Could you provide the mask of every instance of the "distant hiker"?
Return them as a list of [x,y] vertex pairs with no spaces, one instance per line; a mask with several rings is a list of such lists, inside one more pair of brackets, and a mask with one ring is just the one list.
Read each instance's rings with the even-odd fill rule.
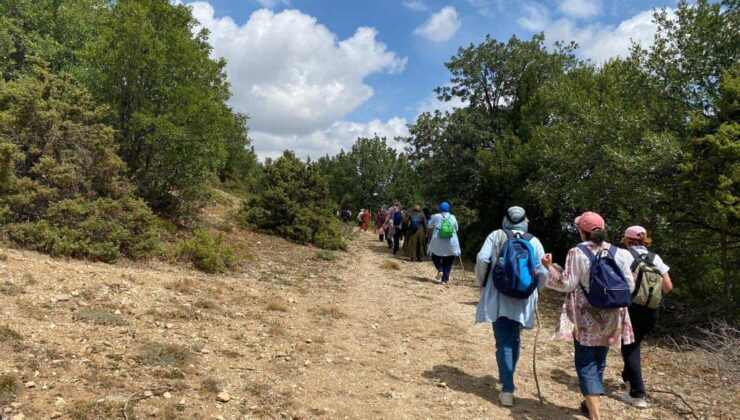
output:
[[370,222],[372,219],[372,214],[369,210],[365,210],[362,215],[361,220],[361,227],[364,232],[367,232],[369,227]]
[[581,391],[585,398],[581,405],[581,411],[592,419],[600,419],[599,400],[604,393],[604,373],[609,347],[619,349],[623,343],[628,345],[635,340],[627,307],[630,303],[634,283],[631,266],[633,259],[629,252],[608,243],[604,220],[600,215],[587,211],[574,220],[582,242],[568,251],[564,270],[552,264],[552,254],[547,254],[541,262],[548,270],[547,287],[566,293],[558,330],[560,339],[573,340],[575,349],[575,365]]
[[390,234],[392,237],[392,245],[390,239],[388,242],[389,248],[393,247],[393,254],[395,255],[399,252],[401,238],[403,234],[403,228],[404,210],[400,203],[396,203],[393,207],[393,211],[389,212],[388,225]]
[[405,223],[406,237],[404,244],[404,256],[408,258],[411,261],[422,261],[422,259],[426,254],[426,239],[427,226],[425,222],[425,218],[420,205],[415,205],[411,214],[409,214]]
[[361,228],[362,226],[362,221],[365,211],[365,209],[360,209],[356,219],[359,227]]
[[514,383],[514,375],[520,352],[520,335],[522,329],[533,330],[539,290],[545,287],[546,271],[541,263],[544,253],[543,246],[537,238],[528,233],[528,221],[524,208],[517,206],[509,208],[502,222],[502,229],[494,231],[488,236],[477,256],[476,269],[476,279],[481,288],[480,299],[476,313],[476,323],[492,323],[496,349],[495,355],[502,387],[498,398],[502,405],[508,407],[513,406],[515,388]]
[[348,223],[351,217],[351,211],[348,209],[343,209],[341,213],[341,218],[344,223]]
[[388,217],[388,212],[384,206],[380,208],[380,209],[377,215],[375,223],[376,229],[376,234],[378,235],[380,242],[384,242],[385,232],[385,224]]
[[455,259],[461,252],[457,233],[459,228],[458,223],[454,215],[450,213],[451,207],[448,202],[442,202],[439,207],[439,213],[432,215],[429,219],[427,227],[431,234],[431,240],[428,247],[432,260],[437,271],[437,275],[436,279],[441,281],[441,284],[447,285],[449,281],[451,269]]
[[644,400],[645,388],[642,376],[641,363],[640,344],[657,322],[659,315],[659,308],[662,296],[669,293],[674,288],[669,274],[669,267],[665,264],[660,256],[648,250],[653,241],[648,236],[646,229],[640,226],[631,226],[626,230],[622,239],[622,243],[634,258],[631,268],[635,281],[635,287],[632,304],[628,309],[631,322],[634,332],[634,342],[629,344],[623,344],[621,349],[624,365],[622,376],[628,391],[620,396],[621,400],[638,408],[647,408],[649,404]]

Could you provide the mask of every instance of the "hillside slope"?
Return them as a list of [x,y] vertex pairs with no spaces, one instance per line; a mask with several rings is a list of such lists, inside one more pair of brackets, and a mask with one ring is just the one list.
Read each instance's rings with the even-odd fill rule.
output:
[[[538,403],[531,367],[533,332],[525,332],[517,382],[517,405],[511,410],[499,407],[491,326],[473,324],[477,289],[457,271],[449,289],[434,284],[432,265],[393,261],[383,245],[367,233],[352,240],[349,251],[331,262],[318,258],[316,250],[255,233],[235,232],[253,251],[255,259],[234,275],[209,275],[161,262],[110,265],[55,259],[32,252],[8,249],[0,265],[1,338],[0,389],[4,409],[12,416],[22,412],[26,418],[124,418],[124,407],[129,418],[317,418],[576,418],[579,399],[570,343],[549,341],[562,296],[546,292],[541,306],[542,324],[538,353],[538,368],[545,404]],[[720,374],[699,354],[678,353],[656,346],[645,347],[646,380],[651,388],[675,391],[683,395],[700,415],[712,418],[738,418],[736,377]],[[607,418],[682,418],[687,408],[673,395],[655,393],[651,410],[637,411],[610,397],[603,400]],[[609,396],[616,396],[620,358],[612,351],[607,374]]]

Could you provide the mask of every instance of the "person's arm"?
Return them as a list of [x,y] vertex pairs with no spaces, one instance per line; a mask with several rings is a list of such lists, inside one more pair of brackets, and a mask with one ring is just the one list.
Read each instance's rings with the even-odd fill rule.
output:
[[539,239],[536,239],[531,242],[535,251],[535,271],[538,281],[538,291],[544,289],[547,283],[547,276],[548,270],[544,266],[542,262],[545,256],[544,249]]
[[492,253],[496,245],[496,232],[493,232],[487,237],[480,250],[477,256],[475,270],[477,283],[479,287],[482,287],[486,280],[486,276],[488,275],[491,262]]
[[666,272],[662,274],[662,291],[664,295],[665,295],[671,292],[673,288],[673,284],[669,274],[670,273]]
[[561,271],[557,266],[552,263],[552,254],[546,254],[542,260],[543,266],[548,270],[547,277],[547,282],[546,286],[551,289],[561,292],[568,293],[574,291],[579,285],[580,274],[584,271],[585,266],[578,254],[582,252],[577,248],[573,247],[568,253],[566,259],[565,268]]
[[434,229],[436,224],[436,220],[437,214],[433,215],[432,215],[429,221],[426,225],[427,229],[432,230]]

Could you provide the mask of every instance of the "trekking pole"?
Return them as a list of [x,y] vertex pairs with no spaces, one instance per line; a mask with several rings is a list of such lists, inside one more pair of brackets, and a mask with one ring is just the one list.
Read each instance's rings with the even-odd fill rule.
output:
[[539,315],[537,308],[535,308],[535,312],[537,325],[537,330],[535,335],[533,353],[533,372],[538,394],[539,402],[543,405],[543,400],[537,374],[537,370],[536,359],[538,338],[540,331],[541,327]]
[[458,255],[458,257],[461,267],[462,272],[463,270],[463,277],[466,281],[467,279],[467,278],[463,263],[462,259],[460,255]]

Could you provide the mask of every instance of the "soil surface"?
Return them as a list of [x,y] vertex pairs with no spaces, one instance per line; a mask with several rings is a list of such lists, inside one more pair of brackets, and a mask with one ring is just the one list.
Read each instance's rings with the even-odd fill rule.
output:
[[[498,384],[491,325],[473,324],[478,295],[471,272],[454,271],[450,288],[438,285],[431,262],[413,263],[395,259],[373,234],[357,233],[346,252],[326,253],[259,234],[239,231],[229,233],[231,239],[247,244],[251,257],[236,274],[209,275],[164,262],[104,264],[58,259],[23,250],[5,249],[0,265],[0,351],[0,404],[8,417],[82,419],[135,418],[237,419],[248,418],[472,418],[559,419],[582,418],[576,409],[581,399],[574,370],[572,343],[549,340],[560,312],[563,296],[546,290],[540,304],[541,327],[537,352],[538,375],[544,402],[539,402],[532,369],[534,331],[524,331],[516,382],[515,406],[509,410],[498,403]],[[634,410],[618,400],[621,362],[618,352],[610,351],[606,376],[607,396],[601,400],[604,418],[657,419],[690,418],[689,409],[674,393],[681,395],[700,418],[739,418],[737,378],[716,368],[711,355],[680,352],[648,343],[643,350],[645,380],[652,390],[649,410]]]

